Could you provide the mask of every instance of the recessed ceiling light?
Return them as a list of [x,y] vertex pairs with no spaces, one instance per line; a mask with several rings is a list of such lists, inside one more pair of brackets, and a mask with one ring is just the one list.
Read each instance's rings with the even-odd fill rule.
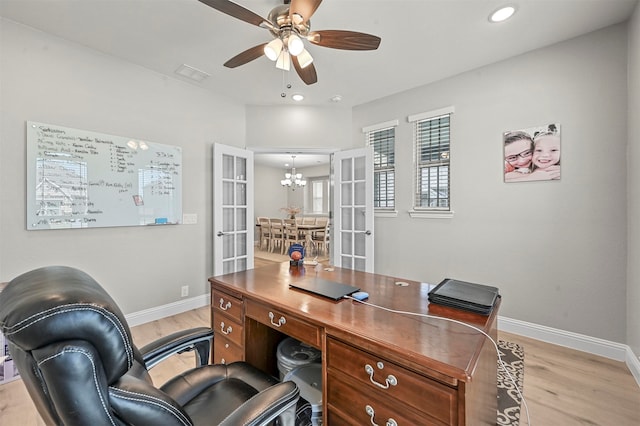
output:
[[493,12],[489,15],[489,21],[495,23],[502,22],[508,19],[514,14],[516,10],[514,6],[506,6],[498,9]]
[[336,103],[341,101],[342,100],[342,96],[340,95],[335,95],[330,98],[330,101]]
[[299,102],[303,100],[304,100],[304,96],[301,94],[293,94],[292,97],[293,100]]

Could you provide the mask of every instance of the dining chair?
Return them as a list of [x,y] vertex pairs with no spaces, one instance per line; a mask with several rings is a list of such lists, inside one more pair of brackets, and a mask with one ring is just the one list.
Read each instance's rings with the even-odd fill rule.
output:
[[300,243],[302,241],[298,227],[297,221],[294,219],[285,219],[284,222],[283,243],[281,252],[285,253],[288,248],[292,244]]
[[324,224],[324,229],[315,231],[312,234],[312,240],[315,245],[322,249],[323,254],[327,254],[329,247],[329,222],[328,218],[318,218],[316,221],[316,225],[320,225]]
[[270,218],[270,233],[268,249],[271,252],[273,252],[275,248],[279,248],[282,253],[284,230],[283,219],[279,218]]
[[271,226],[269,217],[258,217],[258,224],[260,228],[260,233],[259,248],[262,250],[266,245],[267,249],[268,249],[271,230],[270,227]]

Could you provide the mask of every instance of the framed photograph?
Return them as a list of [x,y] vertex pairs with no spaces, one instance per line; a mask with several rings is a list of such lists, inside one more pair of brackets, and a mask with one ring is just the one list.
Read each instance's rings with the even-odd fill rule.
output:
[[513,182],[559,180],[561,175],[561,165],[560,158],[561,138],[560,125],[555,123],[542,126],[527,128],[519,130],[507,131],[503,133],[504,171],[504,179],[506,183]]

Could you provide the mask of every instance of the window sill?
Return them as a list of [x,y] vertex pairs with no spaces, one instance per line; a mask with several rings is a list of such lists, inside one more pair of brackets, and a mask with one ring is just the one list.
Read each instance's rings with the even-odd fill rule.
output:
[[390,218],[397,217],[399,213],[395,210],[374,210],[374,217],[379,217]]
[[451,219],[455,213],[452,211],[425,210],[412,210],[414,209],[408,211],[411,218],[426,219]]

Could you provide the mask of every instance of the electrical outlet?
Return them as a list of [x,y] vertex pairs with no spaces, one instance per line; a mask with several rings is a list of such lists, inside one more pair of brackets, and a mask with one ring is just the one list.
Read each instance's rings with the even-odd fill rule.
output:
[[187,213],[183,214],[183,224],[197,224],[197,214],[185,214]]
[[187,285],[181,287],[181,297],[187,297],[189,294],[189,286]]

